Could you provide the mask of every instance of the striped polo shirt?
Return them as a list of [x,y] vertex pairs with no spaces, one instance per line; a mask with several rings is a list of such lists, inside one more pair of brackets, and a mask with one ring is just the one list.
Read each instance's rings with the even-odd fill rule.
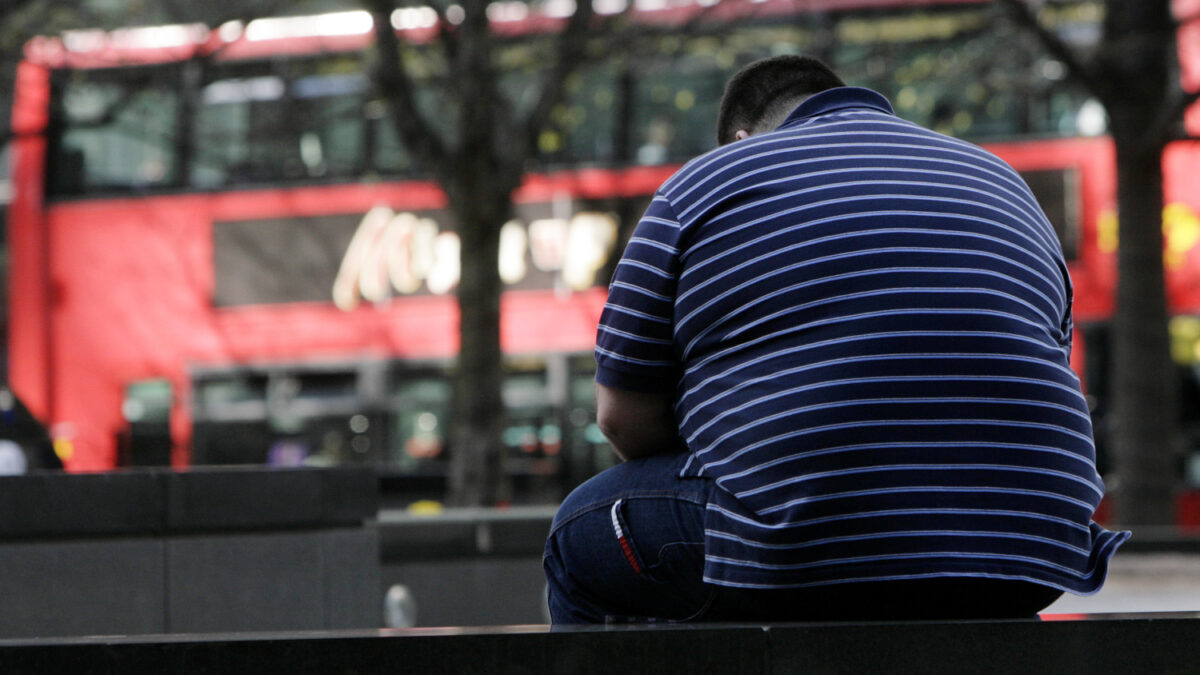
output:
[[717,484],[706,512],[706,580],[723,586],[765,588],[945,576],[1022,579],[1085,595],[1100,589],[1110,556],[1129,534],[1106,531],[1090,519],[1104,492],[1095,464],[1090,418],[1076,374],[1069,367],[1072,289],[1056,234],[1023,180],[1006,163],[978,147],[896,118],[885,98],[870,90],[843,86],[808,98],[778,130],[714,149],[687,164],[659,188],[617,267],[599,329],[596,350],[597,382],[621,390],[674,392],[677,421],[691,456],[682,475],[711,478]]

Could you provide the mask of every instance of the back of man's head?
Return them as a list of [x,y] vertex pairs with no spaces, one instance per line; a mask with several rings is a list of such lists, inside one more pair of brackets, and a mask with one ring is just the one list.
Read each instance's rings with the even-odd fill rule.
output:
[[719,145],[724,145],[735,140],[737,131],[744,130],[753,134],[772,130],[780,125],[799,103],[813,94],[844,85],[843,81],[825,64],[814,58],[796,55],[783,55],[758,60],[742,68],[727,83],[720,107],[717,129]]

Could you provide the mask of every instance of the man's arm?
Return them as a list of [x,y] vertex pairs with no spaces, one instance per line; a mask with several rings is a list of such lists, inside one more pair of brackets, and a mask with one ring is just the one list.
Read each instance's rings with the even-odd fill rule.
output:
[[673,395],[669,392],[639,392],[614,389],[596,382],[597,423],[623,461],[661,453],[682,451],[686,448],[680,438],[673,411]]

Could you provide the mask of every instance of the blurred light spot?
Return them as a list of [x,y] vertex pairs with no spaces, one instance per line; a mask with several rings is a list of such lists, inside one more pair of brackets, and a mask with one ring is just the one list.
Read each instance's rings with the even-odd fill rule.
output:
[[575,13],[576,7],[575,0],[547,0],[543,6],[543,12],[545,16],[552,18],[566,18],[571,16]]
[[593,3],[594,10],[597,14],[606,15],[617,14],[626,10],[628,6],[628,0],[595,0]]
[[502,2],[493,2],[488,5],[486,11],[489,21],[498,22],[510,22],[521,21],[527,18],[529,14],[529,9],[526,3],[518,1],[504,1]]
[[960,111],[953,116],[953,126],[956,132],[961,132],[965,131],[971,127],[973,123],[973,117],[968,111]]
[[118,48],[153,49],[188,46],[204,42],[209,36],[209,29],[201,24],[179,24],[171,25],[118,29],[112,32],[109,38],[113,46]]
[[434,27],[438,20],[437,12],[431,7],[410,7],[393,10],[390,19],[392,26],[398,30],[410,30]]
[[0,475],[21,475],[26,473],[28,469],[28,464],[27,459],[20,445],[13,441],[6,439],[0,439]]
[[217,31],[219,38],[224,42],[233,42],[241,38],[244,35],[245,25],[242,21],[227,21],[219,27]]
[[415,515],[437,515],[443,513],[445,509],[442,503],[432,500],[419,500],[408,505],[407,509],[408,513]]
[[1104,134],[1107,129],[1107,116],[1104,106],[1095,99],[1089,99],[1080,108],[1076,117],[1076,128],[1081,135],[1088,136],[1098,136]]
[[1042,76],[1046,79],[1054,81],[1058,81],[1064,79],[1068,73],[1065,66],[1062,62],[1052,59],[1048,59],[1042,63],[1041,72]]
[[98,50],[104,47],[107,40],[107,32],[97,29],[79,30],[64,31],[62,35],[62,44],[68,51],[77,52],[85,52]]
[[211,83],[203,89],[202,99],[205,104],[212,105],[239,103],[250,101],[272,101],[281,99],[284,94],[286,87],[282,78],[275,76],[264,76],[251,78],[223,80]]
[[423,412],[417,416],[416,423],[417,428],[422,431],[429,432],[436,430],[438,423],[437,416],[430,412]]
[[73,457],[74,451],[74,446],[71,440],[64,438],[58,438],[53,441],[53,448],[56,455],[63,461],[68,461]]
[[126,399],[122,405],[122,413],[124,418],[130,422],[137,422],[142,420],[145,415],[145,406],[141,401],[130,399]]
[[373,27],[373,18],[369,12],[362,10],[338,12],[310,16],[256,19],[248,24],[245,29],[246,40],[255,41],[304,37],[357,35],[369,33]]
[[300,153],[302,162],[304,163],[310,176],[319,176],[324,174],[325,170],[322,144],[319,136],[311,131],[302,133],[300,140]]
[[399,583],[388,588],[385,598],[385,625],[390,628],[410,628],[416,626],[417,616],[417,604],[414,596],[407,586]]
[[554,131],[546,130],[539,135],[538,142],[539,151],[546,153],[551,153],[560,150],[562,146],[560,135]]

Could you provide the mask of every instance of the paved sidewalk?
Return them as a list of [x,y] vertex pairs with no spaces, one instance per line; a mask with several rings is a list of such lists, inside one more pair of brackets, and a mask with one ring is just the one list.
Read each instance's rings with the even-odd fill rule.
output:
[[1118,553],[1112,560],[1107,582],[1100,592],[1093,596],[1083,597],[1067,594],[1047,609],[1045,613],[1179,612],[1200,612],[1200,553]]

